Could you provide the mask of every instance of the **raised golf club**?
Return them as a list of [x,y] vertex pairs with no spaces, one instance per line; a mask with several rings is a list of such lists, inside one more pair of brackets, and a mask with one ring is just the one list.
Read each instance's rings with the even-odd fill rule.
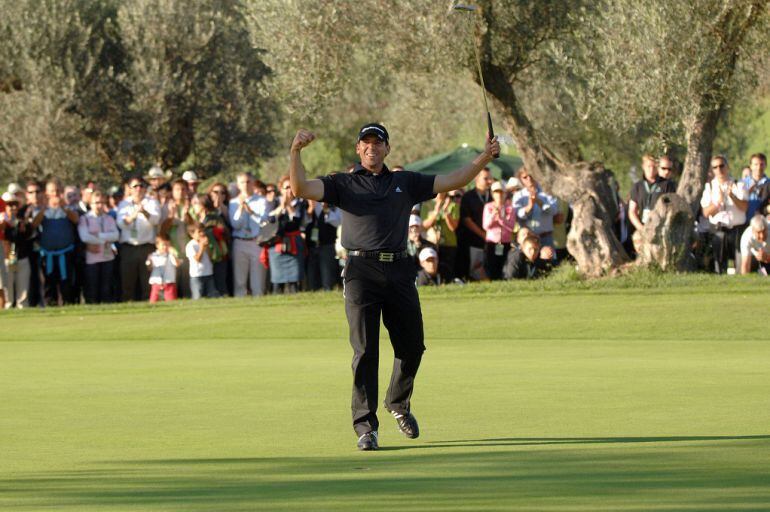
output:
[[[486,111],[488,132],[490,139],[495,136],[488,104],[485,85],[480,60],[479,52],[477,47],[475,44],[471,43],[473,47],[481,86],[484,105]],[[471,16],[475,16],[477,8],[476,6],[465,4],[455,4],[451,9],[455,11],[459,11],[467,13]],[[499,153],[494,155],[495,159],[499,157]]]

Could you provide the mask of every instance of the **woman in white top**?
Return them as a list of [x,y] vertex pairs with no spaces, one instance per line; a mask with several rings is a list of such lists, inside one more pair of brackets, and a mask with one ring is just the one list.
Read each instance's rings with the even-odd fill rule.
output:
[[107,212],[107,203],[106,196],[97,190],[91,195],[91,210],[79,219],[78,232],[81,241],[86,244],[86,258],[84,295],[87,303],[92,304],[111,302],[112,298],[113,268],[115,257],[113,245],[119,238],[119,232],[115,220]]

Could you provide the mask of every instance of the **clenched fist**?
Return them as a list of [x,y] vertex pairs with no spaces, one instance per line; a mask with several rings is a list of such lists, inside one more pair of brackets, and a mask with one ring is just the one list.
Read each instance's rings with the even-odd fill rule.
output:
[[291,151],[301,151],[305,147],[312,143],[315,139],[315,135],[311,132],[304,129],[300,129],[295,136],[291,146]]
[[484,152],[490,159],[497,158],[500,154],[500,144],[496,136],[492,138],[488,137],[485,143],[485,147]]

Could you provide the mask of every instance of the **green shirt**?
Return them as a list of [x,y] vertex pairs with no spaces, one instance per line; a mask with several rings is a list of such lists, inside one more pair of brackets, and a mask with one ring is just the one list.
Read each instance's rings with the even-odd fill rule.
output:
[[[457,247],[457,237],[455,232],[450,229],[447,223],[447,217],[452,218],[456,224],[459,220],[460,215],[459,208],[459,204],[453,201],[449,205],[446,211],[441,211],[440,210],[433,227],[439,230],[440,236],[438,245],[449,247]],[[423,202],[421,210],[421,217],[426,220],[430,215],[435,207],[435,199],[429,203]]]

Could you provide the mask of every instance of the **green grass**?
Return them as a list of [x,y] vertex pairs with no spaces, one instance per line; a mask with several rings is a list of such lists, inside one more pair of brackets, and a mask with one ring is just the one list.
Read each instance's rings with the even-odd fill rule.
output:
[[[614,280],[582,281],[564,270],[552,279],[535,283],[494,284],[421,291],[428,346],[412,403],[424,434],[417,440],[406,440],[388,417],[382,417],[380,453],[358,453],[349,420],[350,354],[341,296],[335,293],[278,298],[76,308],[3,314],[0,323],[0,510],[130,511],[340,510],[544,510],[548,511],[645,510],[770,510],[770,359],[767,282],[759,279],[638,273]],[[383,332],[381,379],[386,386],[392,352]]]

